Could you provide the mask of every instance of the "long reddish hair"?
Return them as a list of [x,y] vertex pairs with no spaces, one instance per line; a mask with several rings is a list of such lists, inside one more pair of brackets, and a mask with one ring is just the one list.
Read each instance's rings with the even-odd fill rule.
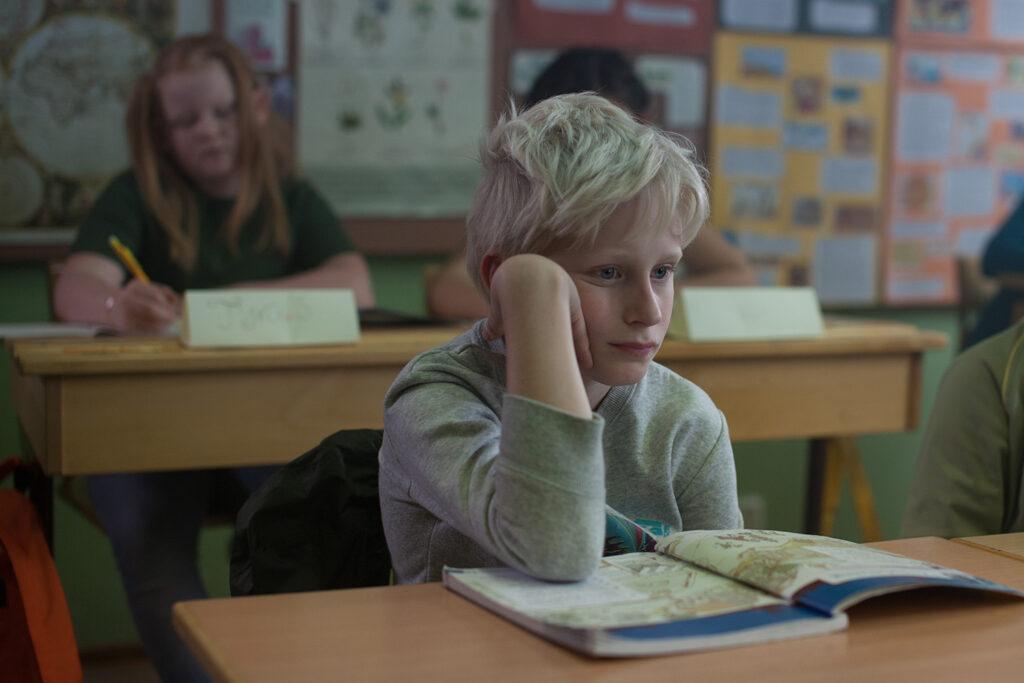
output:
[[158,83],[166,74],[196,68],[215,60],[224,66],[235,88],[239,145],[240,188],[228,217],[221,227],[222,235],[231,250],[237,250],[242,227],[257,209],[263,208],[265,217],[260,248],[271,244],[284,255],[290,251],[289,224],[280,186],[281,176],[290,171],[290,160],[283,146],[274,144],[272,129],[279,123],[273,115],[263,124],[258,120],[251,94],[257,86],[252,70],[242,52],[228,40],[213,34],[182,37],[169,44],[159,53],[152,69],[138,78],[127,108],[126,123],[133,168],[145,201],[166,233],[169,241],[171,259],[188,272],[195,266],[199,240],[199,214],[195,191],[176,163],[167,142],[168,128],[159,98]]

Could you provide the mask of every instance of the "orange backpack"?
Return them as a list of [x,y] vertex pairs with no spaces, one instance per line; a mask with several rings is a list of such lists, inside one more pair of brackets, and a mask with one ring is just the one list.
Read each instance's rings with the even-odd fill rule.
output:
[[[0,673],[3,680],[30,683],[80,683],[83,677],[77,646],[63,589],[35,510],[25,495],[13,490],[0,490]],[[19,462],[12,459],[0,464],[0,480],[17,467]]]

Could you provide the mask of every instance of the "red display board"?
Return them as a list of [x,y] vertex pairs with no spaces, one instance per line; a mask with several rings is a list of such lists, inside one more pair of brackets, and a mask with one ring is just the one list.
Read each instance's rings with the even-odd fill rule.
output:
[[520,47],[558,46],[596,46],[650,52],[706,54],[710,49],[715,22],[715,3],[710,0],[519,0],[516,5],[517,39]]

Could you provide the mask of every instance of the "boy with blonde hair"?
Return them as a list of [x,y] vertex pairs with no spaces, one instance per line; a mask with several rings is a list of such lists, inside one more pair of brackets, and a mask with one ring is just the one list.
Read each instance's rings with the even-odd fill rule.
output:
[[740,528],[733,458],[725,418],[700,388],[652,361],[667,330],[674,295],[673,272],[685,248],[708,216],[705,182],[685,143],[641,122],[601,97],[586,93],[555,97],[501,119],[482,146],[484,173],[466,224],[470,273],[491,299],[491,315],[448,344],[420,355],[405,368],[386,395],[380,485],[384,526],[398,583],[439,580],[443,566],[509,566],[548,580],[581,580],[593,572],[603,554],[651,548],[652,537],[681,529]]

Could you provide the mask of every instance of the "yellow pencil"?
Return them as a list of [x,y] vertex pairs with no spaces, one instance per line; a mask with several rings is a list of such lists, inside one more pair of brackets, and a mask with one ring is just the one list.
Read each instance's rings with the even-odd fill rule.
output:
[[131,250],[127,247],[114,235],[110,235],[108,239],[108,243],[115,252],[125,266],[135,278],[145,283],[151,282],[149,278],[139,264]]

